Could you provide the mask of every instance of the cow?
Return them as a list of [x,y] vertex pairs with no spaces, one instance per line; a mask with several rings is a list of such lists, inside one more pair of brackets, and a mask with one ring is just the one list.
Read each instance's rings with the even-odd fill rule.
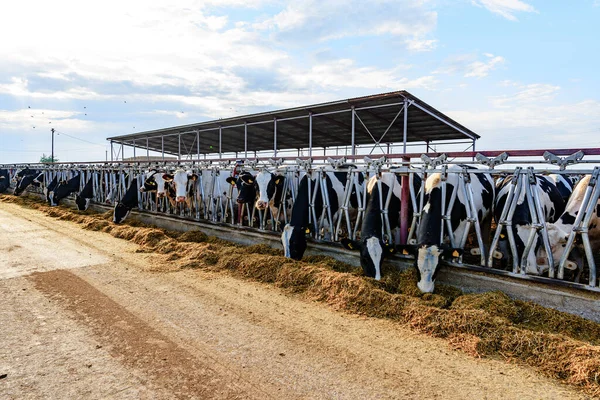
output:
[[[229,212],[227,203],[230,189],[232,185],[229,179],[232,175],[228,172],[215,169],[204,169],[201,171],[202,187],[200,192],[200,185],[196,186],[197,191],[195,195],[202,199],[205,215],[210,220],[216,220],[222,211],[221,220],[225,223],[225,214]],[[236,195],[232,191],[232,196]]]
[[[335,171],[316,171],[311,174],[306,174],[300,181],[292,209],[289,223],[285,225],[281,238],[285,256],[297,260],[301,260],[307,247],[307,242],[306,238],[311,234],[314,229],[314,224],[309,222],[310,218],[312,198],[308,198],[316,191],[315,201],[313,205],[318,219],[323,211],[323,198],[319,181],[324,173],[330,206],[334,222],[338,216],[339,207],[343,204],[344,190],[348,177],[347,172]],[[358,204],[356,188],[354,186],[350,198],[351,206],[356,208]],[[359,187],[364,183],[364,176],[359,173]],[[313,190],[309,193],[309,181]],[[324,227],[328,229],[333,227]]]
[[79,211],[83,211],[87,210],[91,201],[94,197],[94,193],[93,178],[91,175],[81,191],[76,195],[75,201]]
[[[417,287],[424,293],[432,293],[435,287],[435,281],[439,268],[440,259],[446,259],[459,258],[463,251],[459,248],[453,248],[449,242],[447,233],[442,242],[441,229],[443,220],[442,209],[442,177],[440,172],[429,175],[422,190],[425,190],[424,197],[425,202],[416,237],[416,245],[403,245],[399,247],[403,254],[412,254],[415,258],[415,263],[418,280]],[[468,202],[463,191],[464,179],[457,173],[465,170],[474,169],[474,167],[459,165],[449,165],[446,183],[446,196],[445,201],[447,210],[454,191],[457,191],[454,204],[450,213],[450,219],[453,237],[460,241],[464,236],[469,225],[467,212]],[[488,240],[495,194],[494,179],[488,174],[471,172],[467,174],[471,184],[474,207],[481,225],[484,242],[484,247]],[[485,252],[485,248],[480,250]]]
[[122,198],[115,204],[114,208],[113,217],[113,221],[115,224],[119,224],[125,220],[130,213],[132,209],[138,207],[138,191],[139,189],[135,183],[138,179],[133,179],[130,183]]
[[[520,182],[521,187],[518,200],[512,219],[512,231],[516,246],[518,261],[522,260],[524,250],[532,229],[532,217],[530,213],[530,206],[527,199],[526,192],[526,185],[530,184],[527,179],[521,179]],[[551,178],[545,176],[535,175],[536,183],[532,189],[536,190],[540,203],[545,221],[550,223],[555,222],[565,209],[565,204],[561,193]],[[496,221],[500,220],[507,199],[511,184],[512,179],[507,179],[497,188],[498,194],[496,199],[495,214]],[[539,275],[543,273],[538,265],[536,255],[540,248],[541,242],[538,240],[531,249],[527,257],[525,269],[527,273]],[[501,241],[499,248],[501,255],[501,264],[503,268],[507,268],[511,263],[512,254],[509,250],[508,241],[505,235],[501,235]]]
[[[184,203],[191,211],[193,207],[193,201],[196,190],[196,183],[198,179],[198,175],[190,171],[186,171],[180,168],[179,168],[172,174],[163,174],[162,178],[167,182],[171,184],[173,189],[175,192],[175,205]],[[170,198],[169,194],[166,195]]]
[[[580,210],[585,193],[591,179],[591,175],[586,175],[579,181],[575,187],[572,195],[566,205],[564,211],[554,223],[547,224],[548,236],[553,257],[554,265],[558,266],[560,260],[563,255],[569,236],[574,227],[575,220]],[[591,247],[596,255],[600,246],[600,199],[593,211],[588,228],[588,235]],[[567,262],[566,269],[573,271],[577,271],[575,279],[578,282],[583,269],[584,250],[582,244],[578,243],[573,249]],[[541,255],[537,258],[543,258],[545,252],[541,250]]]
[[157,209],[158,211],[160,199],[168,199],[172,209],[175,209],[176,204],[175,201],[175,193],[174,186],[171,181],[167,182],[163,177],[163,173],[155,169],[148,172],[142,186],[138,189],[141,193],[155,193],[156,197],[155,197]]
[[[250,213],[251,205],[255,203],[257,194],[256,178],[251,171],[246,170],[241,172],[236,176],[230,176],[226,178],[226,182],[237,189],[236,203],[238,207],[238,220],[241,224],[244,218],[243,213],[244,204],[248,209],[248,213]],[[248,221],[249,225],[253,225],[251,221]]]
[[6,169],[0,169],[0,193],[4,193],[9,187],[10,189],[10,175],[8,170]]
[[41,181],[43,178],[43,173],[41,174],[37,171],[26,168],[18,173],[15,177],[17,179],[17,183],[14,191],[14,195],[18,196],[26,190],[29,185],[39,186]]
[[[393,173],[382,173],[381,177],[375,176],[369,179],[367,186],[367,201],[365,214],[363,218],[360,234],[360,240],[353,240],[345,238],[341,240],[342,246],[350,250],[360,251],[360,263],[366,276],[381,280],[381,266],[385,257],[396,252],[393,237],[384,242],[382,234],[383,228],[381,216],[385,214],[380,205],[385,205],[390,189],[392,193],[387,213],[392,232],[400,226],[400,213],[401,205],[400,201],[401,185],[400,176]],[[413,185],[416,194],[420,189],[421,180],[419,176],[415,175],[413,181]],[[412,211],[412,204],[410,209],[409,216]],[[381,182],[381,191],[378,183]]]
[[574,185],[571,179],[560,174],[552,174],[547,177],[554,183],[560,193],[563,200],[566,205],[569,198],[573,191]]
[[59,202],[66,197],[71,194],[79,191],[81,178],[81,174],[77,174],[76,176],[70,179],[61,181],[56,187],[52,195],[51,200],[51,206],[58,206]]
[[53,194],[54,190],[55,190],[59,183],[58,174],[56,174],[50,182],[44,189],[44,193],[46,197],[46,201],[51,204],[51,198]]

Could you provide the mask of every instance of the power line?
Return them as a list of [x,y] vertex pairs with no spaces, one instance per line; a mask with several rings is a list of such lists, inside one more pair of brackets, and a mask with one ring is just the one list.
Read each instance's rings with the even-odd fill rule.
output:
[[106,144],[101,144],[93,142],[83,139],[67,134],[62,131],[55,130],[55,132],[61,135],[64,135],[73,139],[74,139],[91,144],[99,146],[105,147],[108,145]]

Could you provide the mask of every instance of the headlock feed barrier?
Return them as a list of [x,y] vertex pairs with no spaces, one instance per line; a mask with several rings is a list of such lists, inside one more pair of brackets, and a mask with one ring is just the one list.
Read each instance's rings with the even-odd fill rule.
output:
[[[460,256],[444,260],[446,265],[600,292],[595,258],[600,254],[599,186],[600,162],[598,149],[586,149],[572,154],[575,150],[530,151],[430,154],[392,154],[376,159],[357,155],[335,159],[328,157],[239,160],[106,162],[0,165],[15,181],[19,172],[28,169],[38,174],[39,187],[29,186],[30,191],[41,192],[54,180],[66,181],[79,175],[78,187],[71,191],[73,197],[91,185],[90,201],[99,204],[124,204],[146,212],[264,232],[281,232],[292,220],[294,202],[306,202],[307,234],[311,241],[336,243],[345,238],[360,239],[361,224],[366,217],[369,190],[377,187],[382,194],[382,187],[391,175],[400,185],[377,199],[381,240],[387,245],[416,244],[420,224],[428,205],[428,192],[433,184],[441,190],[441,204],[439,226],[440,243],[463,250]],[[476,207],[477,198],[482,197],[480,181],[490,175],[495,183],[493,221],[488,227]],[[563,208],[553,204],[547,182],[554,182],[558,188],[566,182],[571,186],[572,195],[563,196]],[[389,213],[394,195],[400,198],[399,222],[391,219]],[[465,215],[460,221],[464,228],[457,231],[455,217],[459,211]],[[247,188],[255,188],[250,197],[243,198],[242,193]],[[310,178],[303,189],[300,184],[304,177]]]

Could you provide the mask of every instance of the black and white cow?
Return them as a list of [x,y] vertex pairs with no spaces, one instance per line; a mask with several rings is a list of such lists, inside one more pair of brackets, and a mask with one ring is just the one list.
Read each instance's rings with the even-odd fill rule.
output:
[[53,178],[44,189],[44,193],[46,197],[46,201],[51,204],[51,198],[53,195],[54,190],[55,190],[59,183],[58,174],[53,177]]
[[[233,186],[237,191],[236,203],[238,207],[238,222],[244,221],[244,206],[251,210],[253,205],[256,201],[257,191],[256,179],[252,171],[245,170],[238,173],[237,176],[231,176],[226,178],[226,182]],[[253,225],[251,221],[248,221],[249,225]]]
[[[392,190],[392,195],[387,212],[390,224],[390,228],[393,232],[400,224],[400,215],[401,205],[400,201],[401,187],[401,177],[391,173],[382,173],[381,177],[373,176],[367,184],[367,201],[365,214],[363,218],[360,234],[360,240],[341,239],[341,243],[347,249],[359,251],[361,265],[365,274],[378,280],[381,278],[381,265],[385,257],[395,252],[395,245],[392,237],[385,243],[382,234],[382,219],[383,211],[380,204],[385,205],[389,191]],[[413,185],[416,194],[420,190],[421,180],[419,176],[415,175],[413,181]],[[408,219],[412,218],[412,204]],[[381,180],[381,191],[377,182]]]
[[79,211],[83,211],[87,210],[91,201],[94,197],[93,177],[91,175],[81,191],[76,195],[75,201]]
[[[563,254],[570,234],[573,229],[576,217],[580,210],[586,190],[591,179],[591,175],[586,175],[579,181],[575,187],[572,195],[569,199],[561,216],[553,223],[546,224],[555,267],[558,265]],[[593,252],[597,255],[600,248],[600,199],[593,211],[593,213],[588,228],[588,235]],[[569,270],[578,272],[576,278],[577,282],[583,270],[584,250],[581,243],[577,243],[571,252],[566,267]],[[543,258],[545,252],[541,251],[541,255],[537,258]]]
[[10,175],[8,170],[6,169],[0,169],[0,193],[4,193],[9,187],[10,189]]
[[[323,197],[321,191],[319,180],[323,172],[318,171],[308,174],[301,179],[291,213],[290,221],[284,228],[281,238],[285,256],[300,261],[307,247],[307,238],[314,229],[313,224],[309,223],[309,214],[311,210],[310,204],[313,200],[308,196],[312,196],[315,190],[317,191],[314,204],[315,212],[318,219],[323,210]],[[347,172],[335,171],[325,172],[327,193],[334,220],[336,220],[339,209],[343,202],[344,190],[348,177]],[[356,188],[353,188],[350,199],[351,206],[356,208],[358,204]],[[364,184],[364,176],[359,173],[359,185]],[[309,193],[309,181],[313,191]],[[331,230],[334,227],[324,227]]]
[[[425,183],[425,204],[423,208],[421,220],[417,229],[416,245],[405,245],[399,247],[404,254],[414,254],[418,278],[417,286],[424,294],[433,292],[441,258],[458,258],[462,253],[462,249],[452,248],[448,242],[446,234],[443,242],[441,238],[442,210],[442,178],[440,172],[429,175]],[[457,172],[461,172],[465,168],[470,169],[474,167],[452,165],[448,167],[448,174],[446,182],[446,197],[445,202],[447,211],[453,192],[457,191],[455,201],[450,214],[450,218],[453,237],[460,241],[469,225],[467,217],[467,209],[468,203],[463,191],[464,180]],[[474,204],[480,223],[485,245],[488,240],[491,224],[492,211],[495,193],[493,179],[489,174],[477,173],[469,173],[473,195]]]
[[57,206],[61,200],[65,198],[72,193],[78,192],[80,188],[81,175],[77,174],[76,176],[66,181],[61,181],[56,187],[51,197],[51,206]]
[[[530,184],[527,179],[522,179],[520,193],[514,213],[512,217],[512,232],[514,237],[517,250],[518,260],[522,260],[523,255],[527,241],[532,229],[532,218],[530,212],[530,207],[527,199],[525,186]],[[565,207],[563,196],[551,178],[544,176],[536,175],[536,181],[535,188],[543,210],[545,222],[550,223],[555,222],[563,212]],[[512,179],[507,179],[497,188],[498,194],[496,199],[495,216],[496,220],[499,221],[507,199]],[[539,275],[543,272],[537,262],[536,254],[540,249],[542,243],[539,239],[532,247],[530,252],[527,256],[527,264],[525,267],[527,273]],[[502,255],[501,262],[504,269],[511,265],[512,254],[509,249],[507,236],[502,234],[499,249]]]
[[574,185],[571,179],[560,174],[552,174],[547,177],[554,183],[560,193],[563,200],[565,204],[566,204],[573,191]]
[[196,183],[198,179],[198,175],[190,171],[186,171],[180,168],[172,174],[163,174],[164,181],[169,183],[172,185],[175,192],[175,204],[185,203],[189,210],[191,210],[194,204],[193,197],[196,192]]
[[123,196],[117,204],[115,204],[113,216],[113,222],[116,224],[123,222],[130,213],[133,208],[138,208],[138,194],[137,179],[132,179]]
[[28,186],[32,185],[40,187],[40,182],[44,181],[43,180],[43,173],[39,173],[38,171],[27,168],[17,173],[15,177],[17,179],[17,183],[14,192],[15,195],[18,196],[26,190]]

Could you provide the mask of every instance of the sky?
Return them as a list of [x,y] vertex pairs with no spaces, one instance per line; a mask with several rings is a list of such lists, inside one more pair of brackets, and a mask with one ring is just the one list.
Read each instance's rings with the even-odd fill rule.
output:
[[0,163],[35,162],[51,149],[51,128],[55,128],[55,155],[61,161],[105,160],[108,137],[235,116],[399,90],[406,90],[482,136],[477,149],[600,148],[600,0],[424,0],[320,1],[232,0],[124,1],[106,0],[99,2],[33,0],[3,4],[0,26]]

